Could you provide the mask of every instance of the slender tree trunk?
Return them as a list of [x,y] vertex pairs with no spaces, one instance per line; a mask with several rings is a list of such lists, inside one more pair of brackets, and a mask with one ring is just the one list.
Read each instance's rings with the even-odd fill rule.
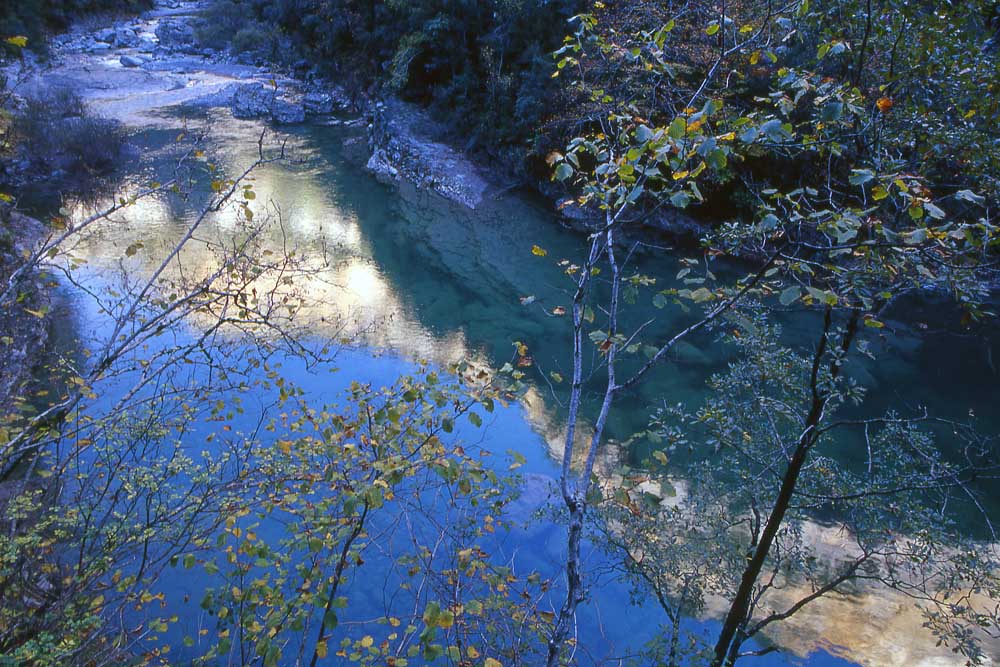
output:
[[363,530],[370,507],[366,501],[358,522],[343,545],[330,587],[328,591],[323,611],[323,616],[320,623],[320,628],[310,661],[310,667],[316,667],[319,657],[318,645],[325,640],[328,627],[328,617],[333,608],[337,593],[346,568],[350,549]]
[[[800,474],[810,452],[820,435],[819,427],[832,391],[820,389],[820,368],[827,350],[832,321],[832,310],[828,307],[825,312],[823,333],[814,356],[810,382],[812,393],[810,410],[803,429],[787,467],[776,500],[741,578],[740,584],[726,617],[715,647],[711,667],[721,667],[732,665],[738,656],[739,647],[746,639],[744,628],[750,614],[754,589],[793,498]],[[842,355],[848,351],[855,335],[858,315],[854,312],[840,345]],[[836,358],[831,364],[830,372],[833,380],[840,374],[841,362]]]
[[567,595],[549,639],[546,664],[549,667],[556,667],[559,663],[560,653],[571,631],[571,624],[575,617],[577,608],[584,598],[584,591],[581,567],[581,545],[584,525],[585,503],[580,499],[575,497],[566,501],[569,509],[568,536],[568,550],[566,563]]
[[[603,236],[593,239],[589,260],[583,268],[574,301],[574,368],[573,387],[570,402],[570,419],[563,456],[561,482],[561,492],[569,514],[566,571],[567,588],[565,600],[557,616],[548,644],[547,667],[557,667],[562,649],[568,639],[578,606],[585,597],[582,570],[581,548],[588,495],[592,482],[592,475],[603,433],[618,388],[616,376],[616,359],[617,345],[613,341],[618,332],[618,310],[620,290],[620,268],[615,255],[613,227],[617,216],[609,216]],[[582,395],[583,336],[585,300],[589,285],[591,268],[596,264],[602,253],[602,242],[611,270],[611,297],[609,305],[608,335],[610,344],[606,352],[608,374],[602,406],[596,421],[583,468],[576,479],[572,480],[571,468],[575,442],[575,426]]]

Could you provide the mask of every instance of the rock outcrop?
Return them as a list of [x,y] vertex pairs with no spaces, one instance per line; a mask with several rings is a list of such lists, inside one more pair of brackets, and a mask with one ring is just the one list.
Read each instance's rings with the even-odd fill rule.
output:
[[305,111],[302,105],[291,102],[281,97],[276,89],[269,90],[261,84],[253,83],[237,85],[233,91],[232,97],[229,105],[234,117],[243,119],[262,118],[269,118],[277,124],[292,124],[305,122]]
[[412,183],[418,187],[436,192],[442,196],[475,210],[482,202],[490,184],[481,176],[478,167],[462,153],[434,137],[443,134],[425,113],[397,99],[373,105],[370,113],[369,132],[369,144],[372,154],[366,167],[384,182],[395,183],[402,179]]

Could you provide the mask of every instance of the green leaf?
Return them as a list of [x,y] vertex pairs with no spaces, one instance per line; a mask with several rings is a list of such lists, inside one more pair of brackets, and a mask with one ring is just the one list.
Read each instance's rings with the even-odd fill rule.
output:
[[901,234],[905,244],[910,245],[918,245],[926,241],[928,236],[927,228],[918,228],[911,231]]
[[925,202],[923,207],[927,214],[936,219],[943,219],[946,215],[944,211],[937,206],[929,202]]
[[556,167],[554,177],[560,181],[565,181],[573,175],[574,171],[572,167],[567,163],[563,162]]
[[786,306],[791,304],[800,298],[801,290],[798,286],[791,286],[782,291],[779,300],[781,304]]
[[823,108],[821,114],[821,120],[825,122],[833,122],[838,121],[842,117],[844,105],[842,102],[835,102],[828,102]]
[[668,129],[668,135],[670,138],[677,139],[683,137],[686,131],[687,125],[685,118],[681,117],[676,117],[671,123]]
[[752,143],[756,140],[759,135],[759,131],[756,126],[749,127],[740,134],[739,138],[742,143],[748,144]]
[[874,172],[869,169],[853,169],[850,177],[849,178],[850,185],[862,185],[872,180],[875,176]]
[[967,190],[961,190],[955,193],[956,198],[979,205],[985,204],[986,198],[971,191],[966,189]]
[[705,302],[714,299],[714,293],[706,288],[702,287],[692,291],[691,296],[692,300],[697,303]]

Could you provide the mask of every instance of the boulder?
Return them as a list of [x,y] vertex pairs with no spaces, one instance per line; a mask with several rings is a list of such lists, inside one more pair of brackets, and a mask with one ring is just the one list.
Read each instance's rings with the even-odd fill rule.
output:
[[273,92],[266,90],[261,84],[244,84],[237,87],[232,96],[230,103],[230,107],[234,117],[239,118],[258,118],[269,114],[272,100],[275,96]]
[[144,53],[151,53],[157,48],[157,44],[151,39],[145,37],[140,39],[136,46],[137,50]]
[[305,118],[304,109],[300,106],[287,101],[277,96],[276,91],[270,90],[259,84],[243,84],[236,88],[231,99],[230,107],[234,117],[246,119],[268,117],[278,124],[292,124],[304,122]]
[[276,100],[271,110],[271,119],[277,124],[298,124],[305,122],[305,114],[304,110],[301,106],[280,100]]
[[116,31],[112,28],[106,28],[94,33],[94,39],[99,42],[110,44],[115,43]]
[[195,41],[195,36],[193,27],[185,22],[177,21],[163,21],[156,28],[155,33],[161,46],[168,48],[178,48],[193,45]]
[[338,87],[329,84],[315,83],[308,87],[302,99],[306,113],[312,115],[327,115],[337,111],[345,111],[351,107],[351,101],[344,91]]
[[143,64],[143,60],[135,56],[128,55],[124,55],[120,57],[120,63],[125,67],[130,68],[134,68],[139,67]]
[[557,209],[565,220],[582,223],[591,223],[599,219],[598,214],[593,211],[588,210],[578,204],[576,200],[572,198],[564,198],[556,202]]
[[304,95],[303,100],[303,105],[306,113],[313,115],[326,115],[332,113],[335,107],[334,99],[331,95],[320,92],[311,92]]
[[132,48],[138,46],[140,42],[140,39],[138,35],[134,30],[127,28],[119,28],[114,33],[114,46],[121,48]]
[[646,226],[678,239],[698,240],[704,233],[706,228],[701,223],[680,209],[672,207],[665,207],[645,221]]
[[489,185],[481,175],[477,167],[458,150],[429,136],[431,132],[443,136],[444,128],[438,129],[424,112],[397,99],[372,106],[368,133],[369,145],[374,155],[367,168],[380,177],[395,173],[399,175],[399,179],[433,191],[470,209],[476,209],[482,202]]

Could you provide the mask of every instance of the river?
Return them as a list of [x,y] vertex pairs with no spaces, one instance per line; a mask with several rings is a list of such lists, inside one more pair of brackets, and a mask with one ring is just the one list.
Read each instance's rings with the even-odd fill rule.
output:
[[[522,471],[533,481],[556,479],[565,429],[564,386],[552,384],[552,373],[568,377],[569,324],[551,311],[569,305],[571,284],[557,260],[579,261],[586,246],[579,233],[562,228],[546,205],[525,193],[510,192],[490,197],[474,211],[412,186],[388,187],[364,170],[364,128],[341,124],[318,123],[267,130],[270,147],[284,143],[288,159],[258,168],[250,178],[257,196],[251,207],[257,217],[280,216],[282,226],[269,232],[262,246],[280,252],[292,248],[315,262],[315,270],[296,286],[309,302],[295,316],[317,339],[331,337],[347,341],[331,368],[309,369],[290,360],[282,372],[320,402],[336,397],[352,380],[386,385],[424,359],[439,368],[464,359],[494,370],[515,357],[515,340],[527,345],[534,361],[525,400],[489,415],[481,431],[459,430],[499,455],[511,449],[526,458]],[[865,409],[876,414],[889,405],[926,406],[940,415],[958,419],[974,413],[986,432],[998,431],[1000,339],[994,326],[986,336],[965,337],[948,310],[914,301],[896,310],[890,323],[901,335],[873,342],[874,359],[856,364],[852,371],[871,392]],[[191,138],[203,133],[204,160],[233,175],[255,161],[262,122],[234,119],[225,109],[195,110],[174,107],[192,95],[190,80],[197,79],[204,93],[246,73],[185,67],[189,85],[161,90],[155,83],[133,88],[112,57],[102,55],[100,66],[123,77],[113,89],[90,89],[91,107],[126,121],[139,157],[122,169],[126,189],[170,178],[179,155],[191,147]],[[750,661],[750,665],[939,665],[962,664],[921,629],[922,617],[907,599],[862,590],[806,609],[767,639],[787,650]],[[185,232],[211,194],[209,176],[201,174],[185,197],[167,194],[141,199],[73,251],[85,263],[75,270],[78,279],[98,290],[110,288],[123,268],[147,276]],[[646,426],[650,404],[684,402],[693,406],[706,396],[705,378],[725,366],[727,352],[704,337],[684,346],[646,385],[621,401],[606,429],[609,440],[619,443]],[[579,624],[581,642],[592,656],[619,655],[648,638],[665,619],[654,604],[632,605],[627,584],[604,575]],[[521,554],[523,567],[557,574],[565,534],[559,525],[536,521],[505,536],[502,548]],[[67,286],[66,344],[85,347],[106,332],[107,320],[84,293]],[[165,584],[188,628],[202,624],[194,603],[181,603],[182,594],[194,596],[203,581],[185,574]],[[634,261],[634,267],[668,284],[678,269],[677,256],[668,252],[645,252]],[[642,443],[631,451],[609,448],[598,467],[609,478],[623,464],[639,466],[649,447]],[[783,322],[788,341],[807,347],[816,321],[809,315],[790,315]],[[239,233],[238,216],[227,208],[199,232],[216,240]],[[659,313],[650,333],[669,330],[686,317],[668,308]],[[184,261],[195,271],[211,269],[213,258],[194,249]],[[703,618],[689,620],[692,630],[711,630],[719,620],[711,606]],[[259,415],[250,410],[232,423],[235,430],[251,430]],[[595,413],[596,393],[588,398],[585,419]],[[363,597],[365,579],[355,579],[349,585]],[[595,569],[606,556],[595,551],[588,560]],[[817,525],[818,540],[839,540]],[[676,479],[684,478],[683,455],[676,464]],[[92,205],[78,204],[73,215],[82,216]],[[531,252],[536,245],[547,251],[545,258]],[[851,443],[844,443],[844,457],[851,458]],[[123,259],[124,248],[142,246]]]

